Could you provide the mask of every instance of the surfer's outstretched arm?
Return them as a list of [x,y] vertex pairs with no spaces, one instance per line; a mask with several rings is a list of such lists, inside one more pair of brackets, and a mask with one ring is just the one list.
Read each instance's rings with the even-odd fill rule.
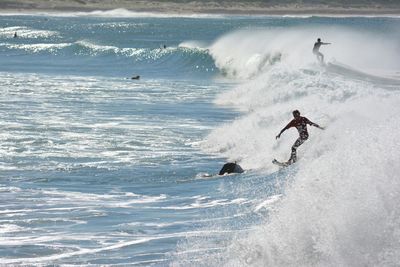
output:
[[289,124],[284,127],[276,137],[276,139],[280,138],[280,135],[286,130],[292,127],[293,126],[293,122],[291,121]]
[[307,123],[310,125],[318,128],[324,130],[325,128],[320,126],[317,124],[307,119],[309,121]]

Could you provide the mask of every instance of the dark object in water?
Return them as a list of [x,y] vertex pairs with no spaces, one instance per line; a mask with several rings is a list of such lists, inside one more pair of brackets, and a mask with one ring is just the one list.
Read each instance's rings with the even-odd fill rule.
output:
[[241,168],[240,164],[239,166],[236,162],[234,163],[228,163],[224,164],[222,168],[219,173],[219,175],[224,175],[226,173],[230,174],[231,173],[242,173],[245,171]]
[[140,78],[140,76],[138,75],[136,76],[134,76],[130,79],[134,79],[139,80]]

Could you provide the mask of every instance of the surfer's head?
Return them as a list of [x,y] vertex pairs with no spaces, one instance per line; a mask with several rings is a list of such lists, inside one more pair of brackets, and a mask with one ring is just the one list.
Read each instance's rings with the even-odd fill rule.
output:
[[321,42],[321,39],[319,38],[316,40],[319,42]]
[[300,117],[300,112],[298,110],[294,110],[292,113],[295,118],[296,118]]

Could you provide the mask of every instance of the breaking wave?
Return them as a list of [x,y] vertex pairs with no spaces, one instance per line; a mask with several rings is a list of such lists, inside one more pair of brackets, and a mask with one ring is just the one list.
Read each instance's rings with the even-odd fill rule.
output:
[[[210,46],[210,53],[214,58],[216,66],[230,76],[241,80],[232,90],[221,93],[215,100],[216,104],[242,110],[242,116],[213,130],[201,144],[202,149],[240,162],[242,167],[263,173],[269,177],[273,174],[277,176],[280,185],[274,207],[261,224],[257,223],[250,228],[230,235],[221,247],[211,236],[188,241],[180,246],[174,262],[175,266],[394,266],[400,258],[399,225],[400,182],[398,178],[400,154],[399,132],[400,128],[399,112],[400,88],[397,36],[386,36],[379,33],[357,32],[342,28],[324,29],[323,41],[332,42],[332,46],[324,46],[320,49],[326,56],[326,65],[319,65],[311,53],[313,42],[318,36],[319,28],[297,28],[290,30],[250,30],[234,32],[224,36]],[[298,134],[292,129],[285,132],[278,141],[274,138],[291,119],[291,112],[295,109],[301,110],[302,115],[327,128],[323,131],[310,126],[310,139],[298,149],[299,162],[282,172],[276,173],[277,167],[271,163],[271,159],[287,160],[290,155],[290,148]],[[259,210],[258,204],[251,209]]]

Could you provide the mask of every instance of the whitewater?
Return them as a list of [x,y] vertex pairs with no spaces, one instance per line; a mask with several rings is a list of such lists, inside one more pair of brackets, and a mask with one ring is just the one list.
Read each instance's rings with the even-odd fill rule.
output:
[[[395,17],[305,17],[203,15],[199,16],[139,14],[121,9],[108,12],[49,14],[9,14],[0,16],[0,128],[0,266],[90,265],[113,266],[396,266],[400,260],[400,164],[400,120],[397,116],[400,112],[400,19]],[[309,128],[310,137],[298,150],[298,163],[283,169],[271,163],[273,158],[286,161],[290,155],[290,148],[298,136],[296,129],[289,129],[277,141],[275,137],[291,119],[294,109],[326,129]],[[244,174],[216,175],[224,163],[237,161],[244,170]],[[311,51],[317,37],[332,44],[320,47],[326,62],[320,65]]]

